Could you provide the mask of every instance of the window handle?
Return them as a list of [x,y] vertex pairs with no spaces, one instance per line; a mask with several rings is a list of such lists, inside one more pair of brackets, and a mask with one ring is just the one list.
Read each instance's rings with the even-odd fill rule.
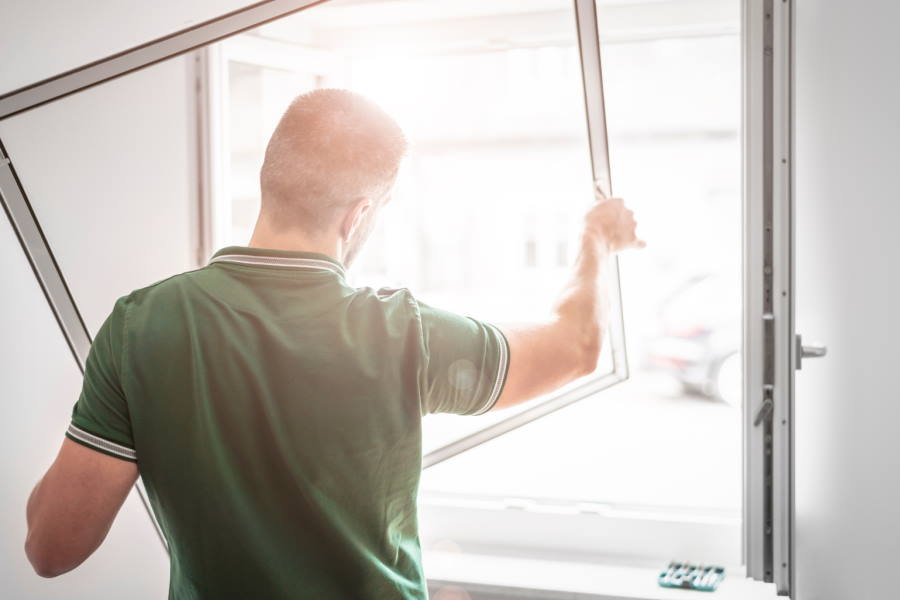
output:
[[802,360],[804,359],[819,358],[827,355],[827,347],[824,345],[815,344],[807,345],[802,345],[802,336],[799,334],[796,335],[796,369],[799,370],[802,368]]

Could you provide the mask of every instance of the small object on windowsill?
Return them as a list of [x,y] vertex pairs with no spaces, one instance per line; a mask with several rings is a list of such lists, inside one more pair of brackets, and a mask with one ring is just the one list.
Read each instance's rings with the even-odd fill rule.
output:
[[716,566],[705,566],[673,561],[669,563],[667,569],[661,572],[658,578],[658,584],[663,587],[672,588],[678,588],[709,592],[714,592],[725,576],[724,568]]

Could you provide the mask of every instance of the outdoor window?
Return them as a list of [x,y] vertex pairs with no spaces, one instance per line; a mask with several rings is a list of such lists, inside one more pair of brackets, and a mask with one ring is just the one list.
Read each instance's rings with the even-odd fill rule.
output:
[[[738,519],[741,507],[741,413],[740,409],[741,249],[740,41],[737,2],[723,2],[707,15],[712,22],[684,20],[683,12],[695,2],[666,2],[650,4],[598,5],[613,188],[634,210],[648,248],[621,256],[623,301],[630,380],[432,468],[423,475],[423,490],[485,498],[566,500],[609,505],[690,509]],[[547,144],[539,151],[549,165],[560,152]],[[538,224],[545,235],[551,235],[553,222],[547,214]]]
[[[622,256],[622,290],[631,377],[626,383],[596,393],[623,378],[626,358],[617,301],[598,372],[569,388],[580,401],[425,469],[422,482],[423,504],[600,511],[604,508],[710,516],[738,531],[741,499],[740,326],[740,32],[737,0],[717,3],[677,0],[652,3],[598,3],[613,191],[635,208],[648,249]],[[218,193],[214,210],[215,246],[247,243],[259,207],[258,172],[268,136],[293,96],[316,87],[346,87],[370,96],[397,118],[412,142],[393,200],[350,275],[353,285],[406,287],[431,304],[500,324],[540,319],[551,307],[574,257],[581,216],[593,200],[592,170],[575,12],[571,1],[452,3],[332,2],[237,36],[211,48],[210,75],[219,89],[210,113],[219,132]],[[480,417],[428,416],[425,421],[425,455],[556,398],[552,396]],[[737,544],[722,561],[739,562]]]

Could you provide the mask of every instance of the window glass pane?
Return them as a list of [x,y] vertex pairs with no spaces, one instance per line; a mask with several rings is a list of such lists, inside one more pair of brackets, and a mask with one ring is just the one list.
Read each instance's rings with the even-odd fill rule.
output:
[[[259,208],[258,174],[267,138],[293,96],[318,86],[349,88],[371,97],[397,118],[410,139],[411,149],[394,196],[372,238],[350,273],[355,285],[407,287],[424,302],[496,323],[537,320],[548,314],[574,259],[582,215],[594,200],[574,11],[571,0],[547,0],[525,4],[504,0],[452,3],[424,0],[414,4],[332,2],[221,44],[223,70],[227,77],[228,159],[225,171],[230,214],[221,245],[248,241]],[[477,417],[429,416],[425,419],[425,453],[526,408],[522,406]],[[611,349],[605,349],[596,376],[612,373]]]
[[621,256],[625,320],[631,376],[628,381],[424,472],[422,488],[449,497],[461,495],[501,498],[563,499],[628,505],[700,508],[738,515],[741,501],[740,331],[741,327],[740,49],[738,1],[703,3],[686,0],[672,2],[613,4],[598,3],[614,192],[634,208],[647,249]]

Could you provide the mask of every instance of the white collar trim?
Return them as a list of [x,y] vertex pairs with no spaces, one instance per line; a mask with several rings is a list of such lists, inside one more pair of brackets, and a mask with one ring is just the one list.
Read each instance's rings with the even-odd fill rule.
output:
[[339,266],[331,262],[325,260],[304,258],[288,257],[280,257],[232,254],[226,254],[217,256],[211,259],[210,264],[218,262],[269,266],[297,268],[320,271],[326,271],[334,273],[338,275],[343,275],[343,269]]

